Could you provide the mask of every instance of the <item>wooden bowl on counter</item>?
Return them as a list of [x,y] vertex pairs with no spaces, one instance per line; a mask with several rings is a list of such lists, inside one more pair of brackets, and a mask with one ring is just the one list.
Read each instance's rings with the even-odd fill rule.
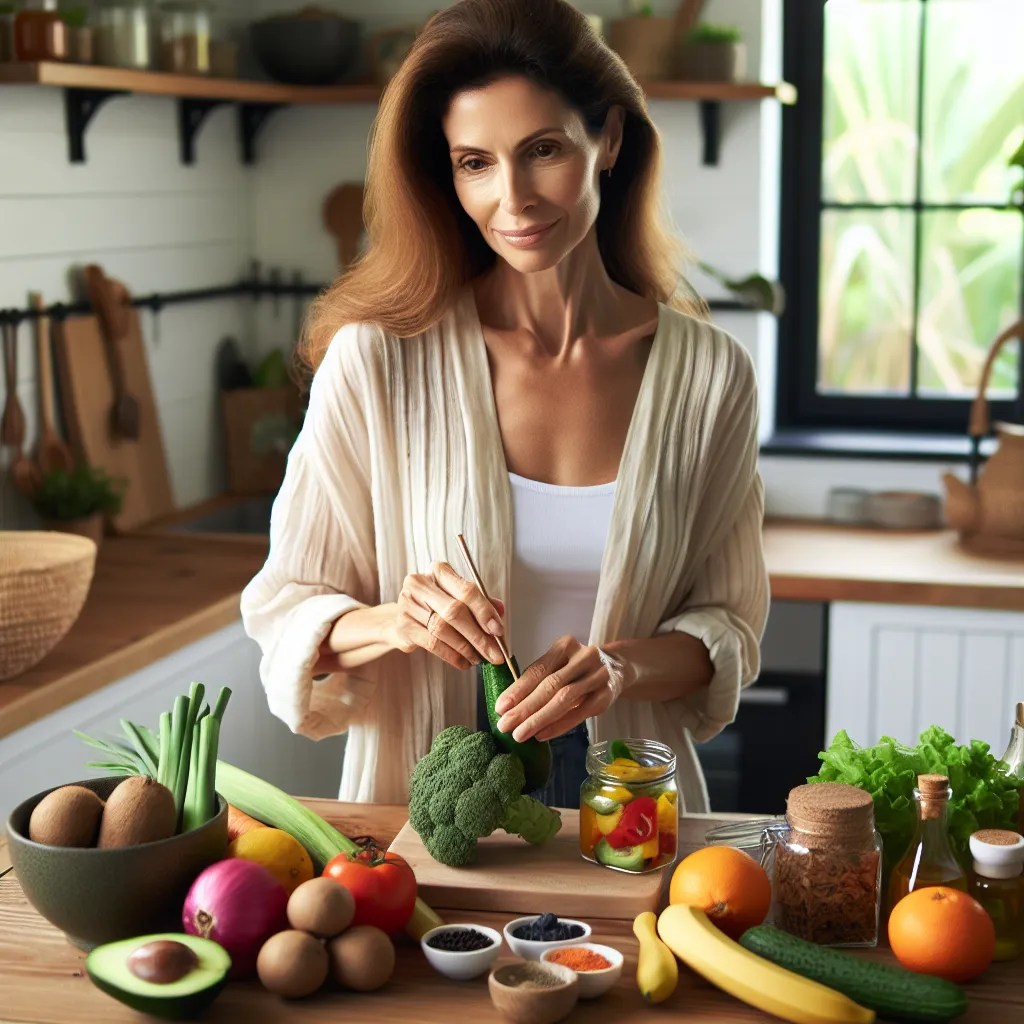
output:
[[61,532],[37,531],[2,531],[0,535],[0,680],[10,679],[35,666],[62,640],[81,613],[93,579],[97,550],[97,543],[85,537]]
[[[561,965],[536,961],[508,963],[494,969],[488,977],[488,987],[493,1004],[500,1014],[512,1024],[555,1024],[569,1015],[579,999],[579,980],[575,972]],[[547,980],[541,985],[535,980],[539,975]]]
[[[28,839],[31,811],[52,789],[34,795],[13,810],[6,826],[11,862],[27,900],[43,918],[64,932],[70,944],[85,950],[112,941],[165,931],[181,931],[183,904],[193,881],[208,866],[224,858],[228,847],[227,803],[218,795],[218,814],[197,828],[160,841],[119,848],[58,847],[41,844]],[[124,779],[116,776],[67,783],[91,789],[105,800]]]

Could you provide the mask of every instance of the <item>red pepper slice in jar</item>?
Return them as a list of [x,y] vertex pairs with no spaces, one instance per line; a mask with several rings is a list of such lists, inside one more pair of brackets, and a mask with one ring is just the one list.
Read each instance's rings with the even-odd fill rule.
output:
[[657,807],[655,799],[649,796],[637,797],[625,806],[621,819],[615,830],[606,837],[613,848],[642,845],[656,835],[658,829],[657,818]]

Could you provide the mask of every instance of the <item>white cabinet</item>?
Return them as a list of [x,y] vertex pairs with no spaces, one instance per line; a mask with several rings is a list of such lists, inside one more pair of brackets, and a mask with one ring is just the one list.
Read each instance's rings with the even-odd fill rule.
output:
[[192,681],[203,682],[212,701],[223,684],[233,690],[221,733],[220,756],[225,760],[255,774],[289,792],[301,796],[337,797],[346,738],[334,737],[317,742],[296,736],[269,712],[258,673],[259,647],[245,635],[240,621],[178,651],[153,664],[0,740],[0,821],[23,799],[46,788],[105,773],[84,767],[89,760],[105,760],[101,752],[87,746],[72,734],[73,728],[100,738],[120,735],[119,722],[122,718],[157,729],[160,712],[171,710],[176,696],[188,692]]
[[830,610],[827,706],[826,710],[828,741],[842,728],[860,745],[873,745],[883,734],[914,745],[920,733],[933,723],[942,726],[961,743],[977,739],[988,743],[997,757],[1003,754],[1018,701],[1024,701],[1024,613],[861,603],[834,603]]

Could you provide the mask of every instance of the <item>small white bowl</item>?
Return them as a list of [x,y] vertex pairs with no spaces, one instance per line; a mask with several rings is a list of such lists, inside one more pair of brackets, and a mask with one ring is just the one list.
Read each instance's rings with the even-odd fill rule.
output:
[[[610,966],[601,970],[576,972],[579,984],[579,998],[584,999],[594,999],[604,994],[617,982],[622,972],[624,960],[623,954],[609,946],[582,941],[566,944],[563,948],[583,948],[598,953],[610,962]],[[545,950],[541,957],[541,961],[547,963],[550,955],[556,950]],[[565,966],[553,962],[551,966]]]
[[559,917],[559,922],[571,925],[579,925],[583,930],[583,934],[571,939],[552,941],[539,941],[517,938],[511,933],[520,926],[536,921],[541,915],[530,915],[512,920],[505,925],[503,931],[506,942],[513,953],[525,960],[539,960],[545,951],[566,946],[583,944],[588,940],[592,932],[591,926],[579,920]]
[[[438,973],[455,980],[470,980],[488,971],[496,960],[501,948],[502,940],[501,934],[495,930],[478,924],[451,923],[436,927],[425,933],[421,940],[421,947],[429,963]],[[472,951],[454,951],[438,949],[428,945],[429,939],[440,932],[461,929],[472,929],[483,934],[492,940],[491,945]]]

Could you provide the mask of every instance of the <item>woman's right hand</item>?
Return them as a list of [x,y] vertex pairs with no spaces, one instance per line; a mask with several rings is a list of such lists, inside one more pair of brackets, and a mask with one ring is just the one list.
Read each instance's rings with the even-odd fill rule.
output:
[[427,574],[409,574],[404,581],[393,625],[392,645],[408,654],[421,647],[457,669],[463,670],[486,660],[498,665],[504,661],[495,637],[503,635],[504,604],[499,600],[488,601],[474,583],[463,578],[447,562],[436,562]]

